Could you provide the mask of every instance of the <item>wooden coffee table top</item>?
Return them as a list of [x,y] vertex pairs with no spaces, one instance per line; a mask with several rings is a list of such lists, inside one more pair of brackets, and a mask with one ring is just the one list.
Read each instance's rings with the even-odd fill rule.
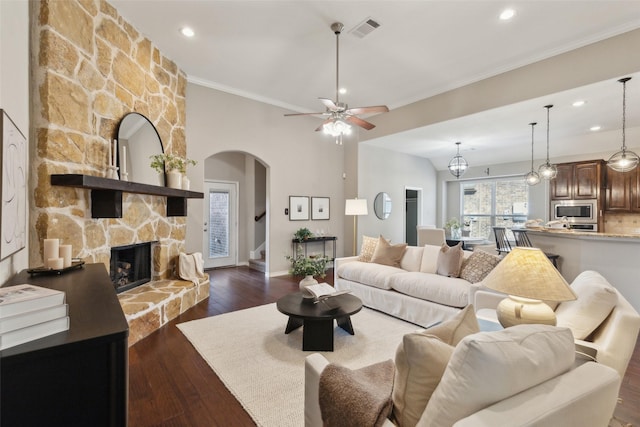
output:
[[330,298],[327,302],[331,307],[338,306],[333,309],[322,303],[313,304],[314,299],[304,299],[299,291],[298,292],[284,296],[277,301],[277,309],[282,313],[294,318],[305,319],[334,319],[352,315],[358,312],[362,309],[362,301],[358,298],[350,294],[345,294]]

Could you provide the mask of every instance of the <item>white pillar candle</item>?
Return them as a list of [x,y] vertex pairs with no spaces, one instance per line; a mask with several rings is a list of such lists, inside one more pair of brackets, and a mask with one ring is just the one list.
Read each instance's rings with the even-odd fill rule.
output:
[[126,174],[127,172],[126,166],[127,162],[127,148],[128,147],[124,146],[122,148],[122,161],[121,170],[123,174]]
[[108,144],[108,166],[112,166],[112,148],[111,144]]
[[63,259],[63,268],[66,268],[71,266],[72,262],[71,260],[72,256],[72,245],[60,245],[59,248],[59,257]]
[[49,258],[47,261],[47,266],[52,269],[59,270],[63,268],[63,258]]
[[113,161],[112,166],[114,166],[114,168],[117,164],[117,140],[114,139],[113,142]]
[[59,239],[44,239],[44,243],[43,258],[45,267],[51,267],[47,264],[49,259],[59,258]]

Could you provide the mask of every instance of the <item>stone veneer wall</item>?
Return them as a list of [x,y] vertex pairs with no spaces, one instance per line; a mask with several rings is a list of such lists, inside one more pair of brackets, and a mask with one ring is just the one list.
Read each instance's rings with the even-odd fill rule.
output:
[[31,2],[31,88],[32,92],[30,154],[32,197],[31,201],[30,266],[42,265],[42,242],[44,238],[61,238],[65,244],[73,244],[73,256],[83,258],[88,262],[103,262],[109,270],[110,247],[154,240],[153,269],[154,278],[173,278],[174,262],[179,252],[184,249],[186,222],[184,218],[166,217],[166,200],[162,197],[128,194],[123,195],[123,217],[119,219],[92,219],[90,211],[90,191],[50,185],[50,175],[58,173],[78,173],[106,177],[109,146],[114,137],[118,122],[128,112],[138,112],[148,117],[159,132],[165,151],[186,156],[185,127],[185,106],[186,76],[180,69],[119,15],[116,9],[104,0],[43,0]]

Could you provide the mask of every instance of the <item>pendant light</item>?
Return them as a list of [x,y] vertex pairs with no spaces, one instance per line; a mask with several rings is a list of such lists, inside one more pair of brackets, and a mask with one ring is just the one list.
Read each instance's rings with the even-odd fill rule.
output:
[[622,124],[622,145],[621,150],[612,155],[607,162],[607,166],[612,169],[619,172],[624,172],[632,170],[638,165],[640,159],[636,153],[627,150],[626,146],[625,137],[626,113],[626,82],[630,80],[631,76],[617,80],[623,84],[623,100],[622,107],[623,105]]
[[525,180],[526,184],[530,186],[537,185],[540,181],[540,176],[534,169],[534,126],[538,124],[535,121],[529,124],[531,127],[531,168],[530,172],[525,175]]
[[547,105],[543,108],[547,108],[547,139],[546,158],[546,162],[539,167],[538,172],[540,177],[546,180],[550,180],[555,178],[557,174],[557,170],[556,166],[550,163],[549,156],[549,111],[554,105]]
[[453,157],[449,163],[448,168],[451,174],[458,178],[463,175],[466,171],[468,167],[468,163],[460,154],[460,146],[461,142],[456,142],[457,148],[457,154]]

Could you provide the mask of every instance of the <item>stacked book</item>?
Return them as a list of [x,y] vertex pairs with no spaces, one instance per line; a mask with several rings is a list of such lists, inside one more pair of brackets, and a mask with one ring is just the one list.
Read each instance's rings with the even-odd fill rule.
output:
[[68,306],[65,302],[65,296],[64,292],[28,284],[22,284],[0,288],[0,350],[2,350],[56,333],[65,331],[69,329]]

